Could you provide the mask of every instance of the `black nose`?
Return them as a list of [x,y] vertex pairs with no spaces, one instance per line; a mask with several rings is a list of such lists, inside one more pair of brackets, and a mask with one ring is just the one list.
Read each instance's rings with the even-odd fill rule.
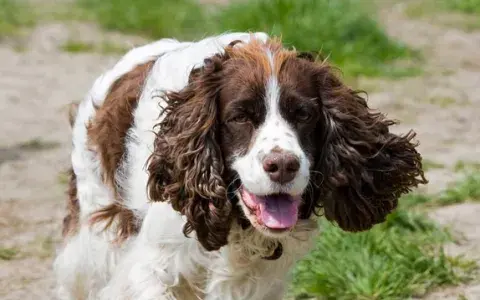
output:
[[263,160],[263,168],[267,173],[272,181],[282,184],[288,183],[294,179],[300,167],[300,163],[298,157],[291,153],[286,151],[276,151],[268,154]]

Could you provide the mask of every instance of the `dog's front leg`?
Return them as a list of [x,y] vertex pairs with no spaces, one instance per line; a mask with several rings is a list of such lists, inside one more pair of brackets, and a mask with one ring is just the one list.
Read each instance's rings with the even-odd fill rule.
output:
[[197,240],[187,238],[182,234],[183,218],[166,203],[152,203],[149,208],[142,224],[141,231],[130,243],[125,254],[115,271],[113,277],[107,286],[102,290],[100,300],[184,300],[193,299],[198,300],[198,290],[193,279],[199,271],[197,261],[201,255]]

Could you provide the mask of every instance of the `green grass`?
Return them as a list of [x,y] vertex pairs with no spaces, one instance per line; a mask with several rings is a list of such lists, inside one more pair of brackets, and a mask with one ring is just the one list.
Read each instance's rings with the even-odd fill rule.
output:
[[347,233],[326,222],[320,223],[323,230],[317,242],[315,250],[305,259],[298,264],[294,272],[294,280],[291,292],[299,298],[306,295],[330,299],[406,299],[409,297],[421,295],[433,287],[441,285],[457,284],[470,278],[470,274],[475,268],[475,263],[459,258],[454,258],[444,255],[441,244],[451,239],[449,233],[432,222],[428,220],[426,216],[400,209],[388,217],[387,222],[376,226],[368,232],[356,233]]
[[410,193],[400,198],[399,202],[399,206],[404,209],[409,209],[414,208],[420,206],[430,206],[428,205],[436,204],[434,198],[428,195],[423,194],[419,193]]
[[153,38],[172,37],[183,39],[199,39],[207,35],[221,33],[227,31],[263,31],[275,35],[281,35],[287,45],[295,46],[298,50],[319,51],[340,67],[347,76],[366,75],[373,76],[384,75],[399,77],[419,73],[419,68],[402,65],[398,59],[408,60],[419,58],[419,53],[388,37],[373,17],[375,9],[370,1],[356,0],[264,0],[234,1],[225,7],[213,7],[200,6],[196,0],[138,0],[134,1],[120,0],[77,0],[82,8],[87,11],[105,28],[145,35]]
[[49,150],[54,149],[60,147],[60,143],[52,141],[46,141],[39,138],[35,138],[30,140],[29,140],[20,144],[15,147],[19,149],[19,150],[28,151],[36,151]]
[[28,4],[21,0],[0,0],[0,37],[9,36],[16,34],[23,27],[31,26],[35,23],[35,19],[33,11]]
[[106,55],[111,54],[125,54],[129,49],[113,43],[108,41],[104,41],[99,44],[90,43],[71,39],[66,41],[61,47],[63,51],[71,53],[88,53],[93,52]]
[[445,165],[441,163],[436,162],[432,160],[427,159],[423,159],[422,164],[424,170],[426,171],[434,169],[441,169],[445,167]]
[[407,15],[413,18],[423,18],[428,17],[429,20],[447,27],[454,27],[462,29],[468,32],[480,29],[480,20],[478,17],[480,14],[480,0],[420,0],[418,1],[412,1],[408,6],[406,10]]
[[62,171],[58,173],[57,178],[57,182],[61,185],[67,185],[69,183],[70,179],[70,175],[68,171]]
[[62,50],[66,52],[72,53],[76,53],[91,52],[95,49],[93,44],[80,41],[72,40],[67,40],[61,47]]
[[466,175],[465,178],[453,184],[452,186],[441,193],[436,201],[441,205],[448,205],[458,203],[462,203],[468,201],[480,201],[480,172],[473,172]]
[[444,4],[446,8],[464,13],[471,14],[480,14],[480,0],[443,0]]
[[446,108],[451,107],[451,106],[456,104],[457,102],[454,98],[450,97],[434,97],[429,99],[429,103],[438,106],[442,108]]
[[400,58],[412,58],[416,54],[404,45],[388,37],[381,27],[372,17],[374,9],[368,1],[354,0],[331,1],[327,0],[262,0],[258,1],[240,1],[220,11],[217,17],[217,23],[220,28],[242,31],[257,30],[282,36],[284,43],[292,45],[301,50],[319,50],[336,64],[341,67],[345,74],[352,75],[385,75],[400,76],[409,74],[414,70],[409,68],[396,68],[389,64]]
[[0,248],[0,260],[11,260],[15,258],[19,252],[18,249],[12,248]]
[[420,1],[412,2],[410,6],[407,9],[407,14],[413,17],[416,17],[424,15],[430,12],[452,11],[467,14],[480,14],[480,0],[422,0]]
[[38,258],[45,259],[53,256],[55,252],[55,242],[51,236],[48,236],[41,239],[39,252],[37,254]]
[[52,236],[39,236],[28,245],[29,246],[26,255],[30,256],[34,256],[41,259],[45,259],[49,258],[53,256],[55,252],[55,242]]
[[101,25],[105,28],[117,30],[124,32],[138,34],[156,38],[164,37],[187,38],[197,37],[205,28],[207,19],[204,11],[201,5],[196,0],[137,0],[133,1],[129,0],[77,0],[81,8],[90,13],[93,18]]
[[454,169],[456,172],[463,171],[471,171],[475,172],[476,171],[480,171],[480,162],[468,162],[461,160],[455,164]]
[[109,41],[103,41],[98,47],[98,52],[102,54],[119,54],[123,55],[128,51],[131,49],[124,46],[119,45]]
[[[294,280],[291,292],[299,299],[303,297],[317,297],[321,299],[362,299],[366,300],[395,299],[407,299],[414,296],[421,296],[431,289],[443,285],[453,285],[471,279],[477,267],[475,263],[460,257],[448,257],[443,250],[442,244],[453,241],[453,237],[446,228],[442,228],[431,220],[423,213],[427,207],[480,200],[480,174],[477,164],[472,163],[458,162],[454,169],[466,172],[465,177],[437,195],[425,195],[418,193],[411,193],[402,197],[397,210],[389,215],[386,222],[378,225],[368,232],[356,233],[347,233],[325,221],[320,222],[324,230],[320,235],[315,249],[307,258],[300,262],[294,272]],[[440,167],[432,162],[433,166]]]
[[399,202],[399,206],[404,209],[421,208],[425,208],[437,206],[442,206],[463,203],[469,201],[480,201],[480,177],[479,166],[475,164],[472,165],[468,164],[464,164],[459,162],[455,167],[457,170],[466,172],[463,178],[453,183],[447,188],[441,192],[435,195],[426,195],[418,193],[411,193],[402,197]]

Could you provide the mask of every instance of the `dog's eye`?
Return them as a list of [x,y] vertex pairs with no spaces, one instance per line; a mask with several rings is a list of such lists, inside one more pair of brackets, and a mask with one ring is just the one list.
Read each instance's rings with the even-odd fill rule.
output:
[[236,123],[242,124],[246,123],[250,121],[249,117],[245,114],[239,114],[231,119],[230,121]]
[[308,111],[306,110],[300,109],[295,112],[295,117],[297,121],[303,123],[307,123],[312,118],[312,114]]

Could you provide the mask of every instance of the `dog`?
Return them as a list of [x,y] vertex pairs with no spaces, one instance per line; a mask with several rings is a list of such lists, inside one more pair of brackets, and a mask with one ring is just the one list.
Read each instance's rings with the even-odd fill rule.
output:
[[286,48],[280,40],[261,32],[243,33],[218,34],[192,43],[165,39],[131,50],[111,69],[98,78],[88,94],[71,115],[73,141],[67,215],[63,227],[64,242],[54,264],[57,276],[58,298],[63,299],[113,299],[117,300],[190,299],[224,300],[237,299],[282,299],[289,281],[289,272],[296,262],[309,252],[318,233],[318,217],[323,216],[347,232],[364,231],[381,222],[396,208],[399,197],[418,185],[426,183],[413,131],[398,136],[388,129],[396,123],[383,114],[369,108],[363,94],[344,85],[333,66],[311,53]]

